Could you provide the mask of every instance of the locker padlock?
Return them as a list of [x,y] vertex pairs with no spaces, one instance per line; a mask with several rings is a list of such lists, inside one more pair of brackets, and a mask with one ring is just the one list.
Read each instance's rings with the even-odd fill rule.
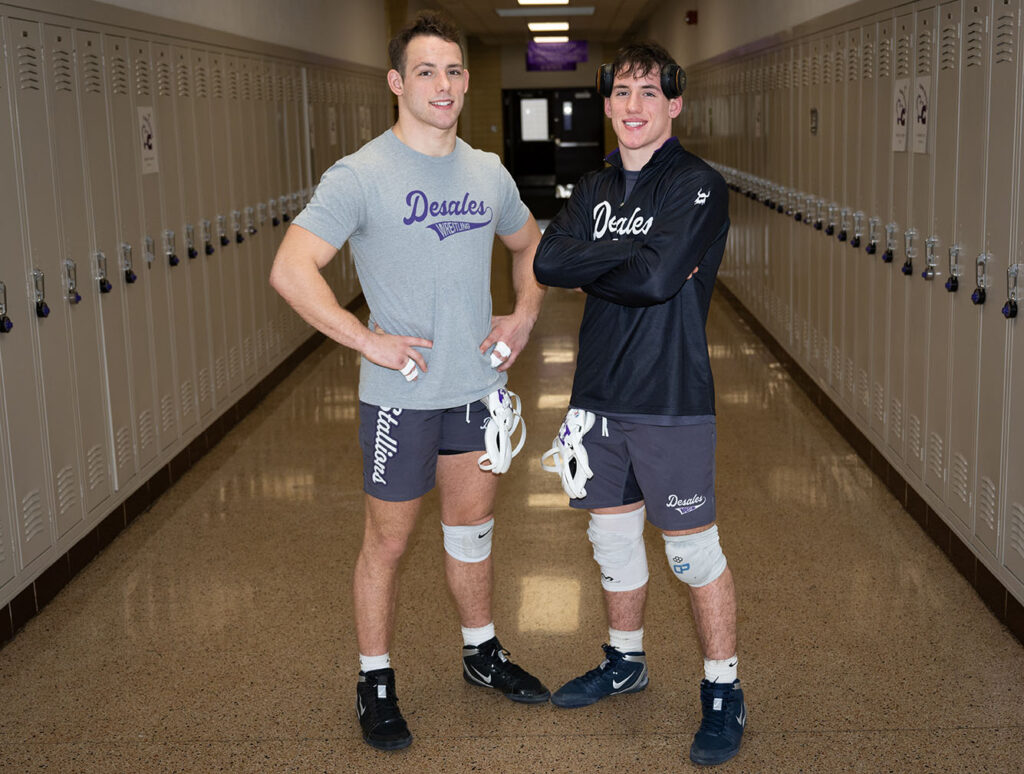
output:
[[917,255],[914,243],[918,235],[916,229],[913,228],[906,230],[904,235],[905,239],[905,262],[901,268],[901,272],[906,276],[912,275],[913,269],[913,260]]
[[879,231],[881,225],[879,217],[871,217],[869,220],[869,240],[865,249],[868,254],[874,255],[877,250]]
[[164,251],[170,266],[173,267],[179,265],[180,261],[176,254],[175,241],[175,236],[173,231],[165,230],[163,234],[164,246]]
[[35,296],[36,315],[42,319],[48,317],[50,310],[45,300],[45,278],[43,272],[35,267],[32,272]]
[[838,241],[843,242],[847,241],[850,225],[849,221],[850,217],[850,212],[849,208],[842,208],[840,212],[840,230],[837,236]]
[[111,293],[112,286],[107,276],[107,262],[105,254],[101,251],[95,252],[96,277],[101,294]]
[[986,293],[988,285],[987,267],[990,260],[991,254],[983,253],[978,256],[976,263],[976,278],[977,286],[971,297],[972,302],[976,305],[981,305],[985,303],[987,294]]
[[66,258],[64,264],[67,289],[66,299],[72,304],[77,304],[81,302],[82,298],[80,294],[77,290],[77,267],[73,260]]
[[940,274],[937,271],[937,261],[935,255],[935,248],[939,242],[937,236],[931,236],[926,241],[926,261],[925,268],[921,276],[927,280],[932,280]]
[[838,208],[836,204],[833,203],[828,205],[828,224],[825,229],[825,234],[828,236],[834,236],[836,229],[836,215]]
[[945,287],[948,292],[957,292],[959,285],[959,278],[961,275],[961,268],[958,259],[961,249],[958,243],[950,246],[948,251],[949,255],[949,266],[950,278],[945,282]]
[[185,225],[187,256],[188,254],[189,259],[194,259],[198,257],[198,252],[195,246],[195,235],[194,226],[190,224]]
[[882,262],[890,263],[894,260],[895,246],[895,236],[898,226],[896,223],[890,223],[886,225],[886,249],[882,255]]
[[853,214],[854,224],[854,234],[850,242],[851,247],[855,248],[859,248],[862,242],[864,219],[865,215],[863,211],[858,211]]
[[1018,275],[1021,264],[1011,264],[1007,269],[1007,291],[1008,299],[1002,309],[1002,314],[1008,319],[1016,318],[1017,314],[1019,297],[1018,292]]
[[0,281],[0,333],[5,333],[10,331],[13,327],[13,323],[7,315],[7,297],[6,286],[4,282]]
[[122,243],[121,247],[122,265],[121,267],[124,273],[126,283],[131,284],[136,283],[137,276],[133,270],[132,251],[131,245],[127,243]]
[[254,208],[250,206],[245,209],[246,230],[249,235],[254,235],[258,232],[255,226],[255,213]]

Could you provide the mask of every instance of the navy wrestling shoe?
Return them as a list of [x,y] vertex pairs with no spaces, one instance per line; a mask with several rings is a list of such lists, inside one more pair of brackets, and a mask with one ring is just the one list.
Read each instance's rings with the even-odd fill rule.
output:
[[536,678],[508,659],[508,652],[503,649],[497,638],[494,637],[477,646],[463,646],[463,678],[472,685],[496,689],[513,701],[528,703],[537,703],[546,702],[550,696],[548,689]]
[[608,696],[642,691],[648,685],[648,672],[645,651],[624,653],[607,644],[603,644],[605,658],[599,666],[568,682],[555,692],[551,700],[556,706],[567,708],[576,708],[590,705]]
[[395,686],[394,670],[389,668],[360,672],[357,687],[356,708],[364,739],[371,747],[382,750],[398,750],[409,746],[412,742],[412,736],[399,709]]
[[747,715],[743,694],[738,680],[732,683],[713,683],[702,679],[700,691],[703,719],[691,745],[690,760],[698,765],[717,765],[730,759],[739,752]]

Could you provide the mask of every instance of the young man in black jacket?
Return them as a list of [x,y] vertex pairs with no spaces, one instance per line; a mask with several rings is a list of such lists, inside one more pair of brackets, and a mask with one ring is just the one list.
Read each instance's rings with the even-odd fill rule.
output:
[[601,571],[610,636],[601,665],[563,685],[551,698],[558,707],[583,707],[611,695],[641,691],[649,676],[641,636],[648,575],[643,535],[645,520],[662,531],[670,568],[688,587],[704,660],[705,678],[700,685],[703,719],[689,753],[697,764],[718,764],[738,753],[747,713],[737,673],[734,581],[719,544],[715,515],[714,479],[715,427],[714,391],[705,332],[709,303],[729,229],[727,188],[722,176],[672,138],[672,119],[681,113],[685,74],[666,51],[653,43],[625,46],[598,74],[598,87],[619,143],[604,169],[587,174],[575,188],[569,202],[547,228],[533,261],[536,278],[545,285],[581,289],[587,294],[570,409],[549,454],[574,507],[591,512],[588,535]]

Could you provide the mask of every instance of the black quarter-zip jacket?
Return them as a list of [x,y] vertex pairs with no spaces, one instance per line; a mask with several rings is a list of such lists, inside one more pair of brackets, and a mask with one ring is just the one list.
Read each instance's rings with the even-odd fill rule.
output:
[[[680,416],[714,415],[714,389],[705,329],[713,287],[722,259],[728,231],[728,189],[722,176],[705,162],[685,149],[672,137],[656,151],[641,171],[628,199],[624,201],[625,179],[618,149],[607,157],[609,166],[583,176],[566,205],[546,229],[535,256],[534,269],[538,281],[549,286],[583,289],[588,295],[579,334],[579,349],[571,400],[572,406],[596,412]],[[690,279],[686,279],[696,267],[700,270]]]

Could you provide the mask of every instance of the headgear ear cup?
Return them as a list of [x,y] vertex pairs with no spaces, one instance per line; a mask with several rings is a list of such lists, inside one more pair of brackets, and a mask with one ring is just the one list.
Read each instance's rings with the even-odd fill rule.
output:
[[[671,99],[681,96],[686,87],[686,77],[685,72],[678,64],[669,64],[661,71],[661,87],[666,98]],[[614,79],[614,72],[611,64],[605,63],[598,68],[596,76],[596,87],[600,95],[607,98],[611,96]]]

